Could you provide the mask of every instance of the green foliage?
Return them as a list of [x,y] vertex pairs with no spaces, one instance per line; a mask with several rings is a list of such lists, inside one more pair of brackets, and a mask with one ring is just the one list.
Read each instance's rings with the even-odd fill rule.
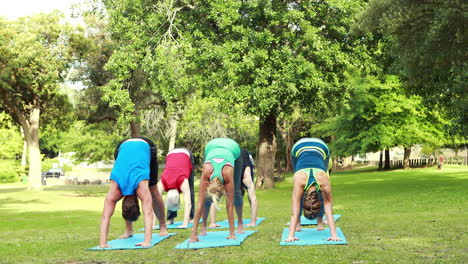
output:
[[419,97],[406,95],[398,79],[394,76],[388,76],[382,81],[375,77],[369,76],[362,78],[357,76],[351,77],[354,88],[350,99],[349,106],[342,111],[340,115],[327,119],[324,123],[312,129],[324,136],[334,136],[335,140],[332,145],[336,155],[345,156],[363,154],[397,146],[410,147],[416,144],[428,143],[439,146],[443,144],[443,126],[446,122],[435,112],[431,111],[423,106]]
[[197,23],[184,24],[188,32],[192,32],[193,46],[199,50],[193,58],[202,74],[200,86],[204,91],[205,95],[214,96],[224,101],[227,108],[237,103],[241,103],[247,113],[258,115],[261,119],[271,113],[291,112],[294,103],[309,110],[319,113],[328,112],[340,105],[339,103],[346,94],[346,82],[343,73],[350,62],[350,43],[346,42],[349,23],[349,15],[359,6],[359,2],[327,1],[302,1],[289,3],[281,1],[202,1],[193,9],[181,14],[180,21],[197,21]]
[[6,160],[0,159],[0,167],[2,168],[0,171],[0,183],[12,183],[17,182],[19,181],[19,177],[22,173],[19,162],[16,160]]
[[78,121],[71,127],[67,133],[63,135],[63,139],[62,152],[74,152],[73,158],[76,163],[85,162],[92,163],[100,161],[104,161],[104,162],[113,160],[114,149],[117,144],[122,138],[115,135],[115,131],[113,131],[113,122],[106,123],[104,122],[88,125],[82,121]]
[[457,130],[456,133],[466,135],[467,111],[468,99],[466,95],[467,71],[466,35],[466,1],[460,0],[438,0],[430,1],[408,0],[372,0],[362,11],[358,17],[356,27],[369,37],[383,36],[390,43],[389,52],[393,53],[394,60],[393,65],[393,72],[399,75],[404,82],[406,87],[412,92],[423,96],[424,101],[434,107],[442,105],[454,121],[453,127]]
[[0,159],[15,159],[22,154],[23,146],[23,138],[21,134],[13,123],[9,115],[3,112],[0,112]]
[[254,143],[258,133],[257,119],[252,116],[246,116],[243,112],[242,106],[236,106],[232,107],[228,114],[222,111],[224,108],[218,100],[207,98],[201,99],[194,98],[188,101],[187,109],[181,120],[181,125],[179,129],[178,142],[182,143],[194,152],[194,155],[200,159],[203,159],[204,148],[207,142],[212,139],[218,137],[229,137],[234,139],[242,146],[254,153],[256,149]]

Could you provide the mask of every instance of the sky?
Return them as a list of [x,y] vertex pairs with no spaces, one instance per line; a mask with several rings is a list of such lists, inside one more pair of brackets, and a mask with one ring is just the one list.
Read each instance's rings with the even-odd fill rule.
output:
[[70,8],[72,4],[81,2],[84,0],[0,0],[0,15],[7,18],[11,20],[17,19],[17,18],[30,15],[34,13],[48,13],[56,9],[62,11],[67,19],[70,18],[71,12]]

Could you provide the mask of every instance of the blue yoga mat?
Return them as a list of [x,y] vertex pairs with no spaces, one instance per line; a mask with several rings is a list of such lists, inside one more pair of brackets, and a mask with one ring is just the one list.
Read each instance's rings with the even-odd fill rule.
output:
[[[167,229],[185,229],[190,228],[194,225],[192,223],[188,223],[188,227],[186,228],[177,227],[183,224],[183,221],[175,221],[173,224],[167,225]],[[153,230],[159,230],[159,225],[155,226],[157,227],[153,227]],[[140,231],[144,231],[145,228],[141,228]]]
[[[229,223],[227,219],[226,220],[220,221],[215,224],[221,225],[220,226],[215,228],[229,228]],[[261,217],[263,218],[257,218],[256,226],[252,226],[254,227],[258,226],[262,221],[266,219],[267,218]],[[247,224],[250,224],[251,220],[252,219],[243,219],[244,227],[249,228],[250,228],[250,226],[248,227],[244,226]],[[237,219],[235,219],[234,222],[235,227],[237,227]]]
[[[312,225],[317,225],[317,219],[311,220],[308,219],[303,216],[301,216],[301,226]],[[333,215],[335,222],[342,217],[341,216],[340,214],[339,214],[335,214]],[[326,221],[326,216],[324,216],[323,220]],[[289,222],[285,225],[290,225],[290,222]]]
[[196,249],[216,247],[235,246],[240,246],[243,241],[249,236],[258,231],[246,231],[242,234],[236,233],[236,239],[226,239],[229,235],[229,231],[214,231],[212,232],[207,232],[207,236],[198,236],[200,241],[190,243],[188,239],[183,242],[179,244],[174,248],[179,249]]
[[292,242],[285,242],[288,236],[289,228],[284,228],[282,235],[280,245],[285,246],[293,246],[316,245],[339,245],[348,244],[347,240],[339,227],[336,228],[338,237],[342,239],[342,241],[329,241],[327,240],[331,235],[330,231],[327,227],[324,231],[319,231],[315,228],[304,228],[299,232],[295,232],[295,237],[299,238],[299,240]]
[[124,239],[117,239],[109,241],[108,244],[112,247],[106,248],[99,248],[99,246],[94,247],[86,250],[111,250],[134,249],[147,249],[152,247],[156,244],[169,237],[176,234],[177,233],[170,233],[166,236],[160,236],[156,234],[154,234],[153,233],[150,247],[146,247],[136,246],[134,245],[138,243],[144,241],[144,234],[141,233],[135,234],[131,237]]

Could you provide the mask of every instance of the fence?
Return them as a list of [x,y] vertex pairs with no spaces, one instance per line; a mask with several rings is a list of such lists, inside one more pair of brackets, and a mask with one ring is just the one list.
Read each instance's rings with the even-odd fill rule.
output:
[[[410,159],[409,162],[409,166],[413,168],[422,167],[432,166],[437,164],[438,162],[436,159],[432,158],[427,158],[425,159]],[[466,157],[450,157],[446,159],[445,158],[444,164],[461,165],[468,165],[468,158]],[[390,167],[393,168],[402,168],[403,166],[403,160],[390,160]],[[379,166],[379,161],[358,161],[355,163],[371,166]]]

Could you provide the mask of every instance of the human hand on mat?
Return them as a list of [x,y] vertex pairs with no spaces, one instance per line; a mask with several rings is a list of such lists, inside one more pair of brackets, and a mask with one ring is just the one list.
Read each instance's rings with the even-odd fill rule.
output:
[[256,223],[254,222],[252,222],[248,224],[243,225],[246,227],[252,227],[256,226]]
[[288,236],[288,238],[284,241],[287,242],[293,242],[299,240],[299,238]]
[[244,229],[242,225],[239,225],[237,228],[237,233],[241,234],[245,233]]
[[212,228],[221,227],[221,225],[214,223],[213,223],[209,225],[209,228]]
[[327,241],[341,241],[341,237],[340,239],[339,237],[335,235],[336,236],[332,236],[327,239]]
[[150,242],[145,242],[147,241],[143,242],[142,242],[135,244],[135,246],[148,247],[150,247]]
[[186,224],[182,224],[177,227],[179,228],[188,228],[188,225]]
[[237,239],[235,235],[230,235],[232,236],[227,237],[227,239]]

